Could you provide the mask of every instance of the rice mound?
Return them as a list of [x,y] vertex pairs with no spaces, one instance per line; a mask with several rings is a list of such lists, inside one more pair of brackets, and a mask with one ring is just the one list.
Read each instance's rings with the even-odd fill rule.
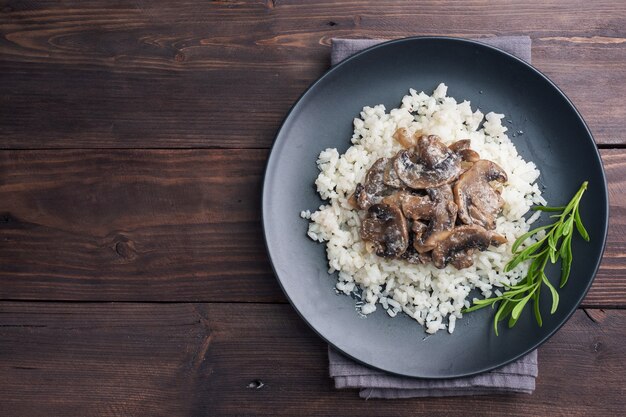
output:
[[[534,204],[546,204],[536,183],[540,173],[534,163],[523,160],[506,133],[507,128],[502,125],[504,115],[491,112],[484,115],[479,110],[473,111],[469,101],[458,102],[452,97],[447,97],[447,86],[441,82],[431,96],[412,89],[402,98],[402,105],[387,112],[384,106],[364,107],[359,118],[354,119],[354,131],[351,141],[352,145],[342,156],[333,147],[320,152],[317,162],[320,173],[315,182],[319,194],[327,203],[314,212],[303,211],[300,216],[310,220],[307,236],[316,241],[325,242],[330,274],[338,272],[336,288],[341,293],[356,296],[358,309],[364,316],[375,311],[379,304],[392,318],[402,311],[422,325],[429,334],[445,328],[452,334],[457,319],[462,317],[462,309],[470,305],[468,296],[473,289],[477,289],[486,297],[502,294],[499,289],[506,285],[514,285],[527,274],[528,262],[522,263],[510,272],[504,273],[504,267],[511,257],[511,247],[516,238],[529,230],[530,224],[536,220],[539,212],[525,220],[524,216]],[[481,158],[493,161],[505,170],[509,181],[500,187],[504,205],[502,213],[497,218],[496,231],[507,238],[508,243],[474,254],[474,266],[459,270],[450,265],[443,269],[437,269],[432,264],[414,265],[402,260],[383,258],[367,251],[359,235],[360,221],[359,212],[347,202],[357,184],[363,180],[370,166],[381,157],[392,158],[402,147],[391,137],[399,127],[407,128],[410,134],[418,130],[440,136],[447,145],[462,139],[470,139],[472,149],[478,152]]]

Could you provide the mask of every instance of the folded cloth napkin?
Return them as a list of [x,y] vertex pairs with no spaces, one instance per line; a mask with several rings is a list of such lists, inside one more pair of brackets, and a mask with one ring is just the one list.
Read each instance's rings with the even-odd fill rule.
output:
[[[499,48],[530,63],[531,61],[531,39],[527,36],[504,36],[500,37],[496,37],[473,39],[485,44]],[[364,49],[388,41],[381,39],[347,39],[333,38],[331,50],[331,64],[333,66],[348,57]]]
[[[535,388],[535,379],[538,374],[537,352],[533,351],[524,357],[500,368],[478,375],[454,379],[429,380],[395,376],[354,362],[329,347],[329,371],[337,389],[359,389],[361,398],[381,398],[392,399],[418,397],[433,397],[475,395],[506,393],[532,393]],[[478,41],[504,50],[530,63],[531,59],[531,39],[526,36],[508,36],[504,37],[482,38]],[[361,50],[385,41],[377,39],[332,39],[331,62],[334,65]]]
[[535,379],[538,374],[537,354],[536,350],[516,361],[497,369],[478,375],[453,379],[420,379],[396,376],[359,364],[328,347],[330,377],[334,379],[335,387],[339,389],[360,389],[360,398],[380,398],[393,399],[417,397],[434,397],[497,394],[498,393],[524,393],[531,394],[535,388]]

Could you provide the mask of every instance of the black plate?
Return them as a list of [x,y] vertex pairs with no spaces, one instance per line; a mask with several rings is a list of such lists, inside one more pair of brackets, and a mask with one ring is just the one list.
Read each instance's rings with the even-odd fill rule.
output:
[[[263,191],[263,222],[267,247],[277,276],[286,295],[303,319],[328,343],[359,362],[400,375],[428,378],[445,378],[465,376],[499,367],[529,352],[547,340],[573,313],[591,285],[603,253],[608,223],[608,203],[606,182],[600,158],[591,134],[574,106],[554,84],[530,65],[498,49],[472,41],[448,38],[409,38],[384,43],[357,54],[331,69],[308,89],[293,107],[279,131],[268,162]],[[536,162],[542,173],[539,181],[545,188],[543,195],[551,206],[567,203],[585,179],[590,183],[582,203],[581,214],[591,236],[590,244],[575,237],[573,244],[574,259],[568,284],[560,292],[560,306],[554,315],[549,314],[549,294],[542,293],[543,328],[537,326],[531,311],[525,311],[513,330],[501,325],[500,337],[495,336],[492,326],[493,310],[487,309],[466,315],[458,322],[452,336],[444,330],[428,337],[419,324],[403,314],[392,319],[381,308],[363,320],[357,315],[353,299],[334,294],[335,277],[328,274],[325,245],[313,242],[306,235],[308,222],[299,217],[300,210],[317,208],[322,202],[314,190],[314,181],[318,173],[315,162],[320,150],[334,146],[342,153],[349,147],[353,120],[364,106],[383,103],[388,110],[397,106],[410,87],[430,94],[440,81],[448,85],[448,95],[460,100],[470,100],[473,108],[502,113],[510,120],[509,133],[521,130],[525,133],[512,139],[523,158]],[[549,274],[558,282],[558,270]]]

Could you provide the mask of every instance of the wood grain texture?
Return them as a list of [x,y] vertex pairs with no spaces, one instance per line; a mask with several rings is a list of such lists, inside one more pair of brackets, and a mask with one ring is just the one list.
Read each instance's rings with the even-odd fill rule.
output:
[[[204,150],[136,151],[118,150],[96,151],[67,150],[63,151],[0,151],[0,299],[87,300],[116,301],[206,301],[285,302],[267,259],[260,223],[260,202],[262,175],[267,155],[267,150]],[[603,263],[592,289],[584,302],[585,306],[626,306],[626,266],[623,261],[626,231],[626,150],[602,150],[609,183],[611,203],[610,231]]]
[[626,146],[626,110],[621,101],[626,92],[626,3],[607,0],[525,0],[494,3],[476,0],[402,2],[393,0],[243,0],[174,2],[163,0],[0,0],[0,416],[249,416],[253,415],[390,416],[510,415],[623,416],[626,363],[626,275],[626,149],[602,149],[611,200],[610,232],[601,268],[583,306],[621,308],[616,310],[580,309],[539,352],[540,374],[534,395],[520,395],[363,402],[354,391],[335,391],[327,371],[326,346],[286,303],[269,264],[260,226],[260,201],[263,170],[272,140],[288,109],[309,84],[327,70],[332,37],[396,38],[413,35],[478,36],[531,35],[534,65],[556,82],[579,108],[601,147]]
[[[463,415],[512,416],[566,415],[571,416],[619,416],[626,412],[623,400],[623,376],[626,372],[626,341],[623,329],[626,324],[626,311],[581,310],[539,351],[540,371],[535,394],[382,401],[366,401],[359,399],[356,391],[336,391],[327,373],[326,346],[287,305],[227,304],[4,303],[0,304],[0,387],[0,408],[6,416],[117,416],[140,415],[163,416],[290,416],[301,415],[336,416],[340,407],[342,416],[418,415],[439,416]],[[254,381],[264,382],[261,389],[247,388]]]
[[244,300],[251,295],[253,300],[283,300],[267,259],[260,223],[261,182],[267,150],[245,151],[120,151],[0,152],[0,214],[0,292],[3,298],[29,298],[123,300]]
[[626,110],[621,101],[626,89],[626,2],[568,0],[504,2],[496,6],[480,1],[449,1],[399,2],[391,0],[309,2],[279,0],[219,1],[105,1],[29,2],[6,0],[0,6],[0,130],[3,135],[0,148],[131,148],[186,147],[269,148],[282,118],[304,89],[328,68],[330,38],[339,37],[397,38],[412,35],[443,35],[465,37],[527,34],[533,38],[533,63],[561,86],[583,113],[599,144],[626,144]]

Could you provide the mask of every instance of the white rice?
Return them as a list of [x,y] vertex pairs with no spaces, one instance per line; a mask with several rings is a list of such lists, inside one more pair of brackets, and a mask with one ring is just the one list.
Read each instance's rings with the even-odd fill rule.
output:
[[[461,310],[471,304],[466,299],[473,289],[478,289],[486,298],[505,285],[514,285],[526,274],[528,263],[524,263],[504,274],[504,266],[511,257],[511,247],[516,238],[529,230],[529,225],[537,219],[536,214],[527,221],[523,217],[533,204],[546,204],[535,181],[541,174],[534,163],[524,161],[506,134],[507,128],[501,124],[504,115],[491,112],[484,115],[478,110],[473,111],[469,101],[458,102],[447,94],[447,86],[442,83],[430,95],[410,89],[409,94],[403,97],[401,106],[387,112],[384,106],[365,107],[358,118],[354,118],[354,131],[351,141],[353,145],[342,155],[330,148],[321,152],[317,161],[320,173],[315,182],[320,196],[328,202],[313,213],[307,210],[300,213],[302,217],[311,220],[307,234],[311,239],[326,243],[330,273],[338,272],[337,290],[347,294],[362,291],[361,313],[365,315],[373,313],[379,303],[392,318],[401,311],[413,318],[430,334],[447,327],[450,334],[454,330],[456,319],[462,317]],[[367,251],[359,235],[360,213],[351,207],[348,198],[376,159],[394,156],[402,147],[391,137],[399,127],[407,128],[411,134],[420,129],[423,133],[439,135],[446,144],[463,139],[471,139],[471,148],[478,152],[482,158],[495,162],[507,172],[508,181],[500,191],[505,204],[496,224],[496,231],[507,238],[508,243],[475,254],[474,265],[460,271],[450,265],[440,270],[431,265],[412,265],[403,260],[385,259]]]

